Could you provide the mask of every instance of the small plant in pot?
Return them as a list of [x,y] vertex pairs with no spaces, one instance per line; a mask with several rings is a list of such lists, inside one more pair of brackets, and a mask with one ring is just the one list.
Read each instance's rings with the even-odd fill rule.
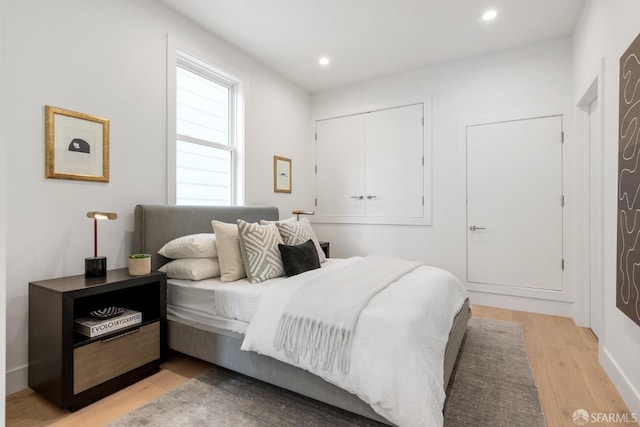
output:
[[129,255],[129,274],[133,276],[137,276],[149,274],[151,271],[151,255],[142,253],[140,254],[133,254]]

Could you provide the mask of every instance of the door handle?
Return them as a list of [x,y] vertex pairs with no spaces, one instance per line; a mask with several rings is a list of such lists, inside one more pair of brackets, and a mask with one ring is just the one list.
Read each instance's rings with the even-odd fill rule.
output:
[[486,227],[478,227],[474,225],[470,226],[469,228],[471,231],[482,230],[486,229]]
[[351,199],[360,200],[364,199],[364,196],[362,195],[358,196],[352,196],[350,197]]
[[377,196],[375,195],[367,195],[367,199],[369,199],[369,200],[377,198]]

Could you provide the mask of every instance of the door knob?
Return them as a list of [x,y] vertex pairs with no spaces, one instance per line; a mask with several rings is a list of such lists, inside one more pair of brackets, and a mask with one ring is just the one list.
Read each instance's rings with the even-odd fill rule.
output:
[[480,227],[473,225],[468,228],[472,231],[481,230],[487,229],[484,227]]

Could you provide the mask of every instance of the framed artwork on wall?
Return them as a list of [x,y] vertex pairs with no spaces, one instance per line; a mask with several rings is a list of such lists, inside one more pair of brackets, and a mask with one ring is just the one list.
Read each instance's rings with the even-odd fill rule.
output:
[[292,193],[291,164],[291,159],[286,158],[277,156],[274,156],[274,192],[283,193]]
[[46,153],[45,176],[49,178],[79,180],[105,182],[109,182],[109,119],[102,118],[51,106],[45,106],[45,139]]
[[638,136],[638,123],[640,119],[640,89],[640,33],[620,58],[619,93],[619,139],[618,162],[618,215],[617,238],[617,261],[616,306],[634,322],[640,326],[640,278],[636,278],[637,267],[640,263],[640,250],[637,245],[640,235],[640,170],[637,166],[640,159],[640,140]]

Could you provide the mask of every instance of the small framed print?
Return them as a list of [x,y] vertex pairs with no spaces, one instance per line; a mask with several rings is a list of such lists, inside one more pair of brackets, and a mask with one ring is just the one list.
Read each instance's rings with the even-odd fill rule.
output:
[[277,156],[274,156],[274,192],[283,193],[292,193],[291,159],[286,158]]
[[109,120],[98,117],[50,106],[45,106],[45,135],[46,155],[45,174],[46,178],[79,180],[105,182],[109,182]]

